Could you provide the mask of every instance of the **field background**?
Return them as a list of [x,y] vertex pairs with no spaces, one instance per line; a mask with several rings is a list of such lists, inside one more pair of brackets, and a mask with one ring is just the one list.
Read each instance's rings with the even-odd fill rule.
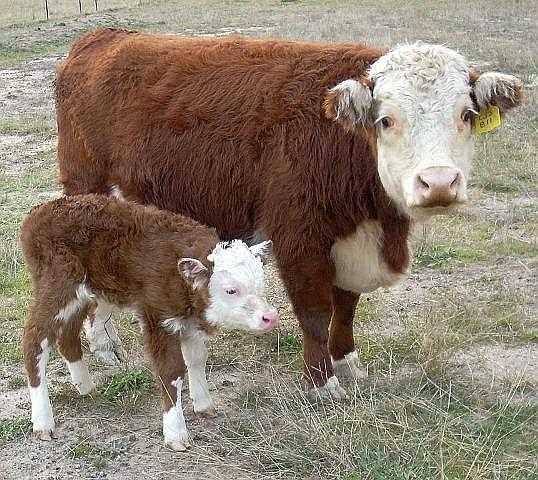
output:
[[[83,0],[84,15],[78,15],[78,1],[50,0],[51,21],[44,21],[43,1],[0,0],[0,479],[134,479],[327,479],[350,480],[471,479],[538,479],[538,350],[536,230],[538,219],[536,160],[538,141],[538,69],[537,4],[534,0],[506,1],[263,1],[100,1],[97,13],[93,1]],[[144,363],[137,328],[128,316],[121,317],[121,332],[128,360],[119,368],[105,368],[88,359],[99,386],[92,398],[78,398],[68,380],[66,368],[56,355],[50,363],[49,383],[61,438],[52,443],[39,443],[30,435],[29,408],[19,345],[30,289],[17,242],[19,223],[33,205],[59,195],[55,160],[56,132],[52,94],[55,64],[65,56],[70,42],[80,34],[99,25],[187,35],[227,35],[231,33],[327,41],[357,41],[386,46],[417,40],[443,43],[464,53],[481,69],[496,69],[517,75],[526,83],[527,104],[508,117],[501,130],[477,139],[477,158],[471,181],[471,204],[465,213],[451,218],[438,218],[418,232],[415,241],[416,257],[411,277],[400,286],[363,296],[357,313],[355,333],[368,378],[347,387],[350,399],[339,404],[312,405],[306,401],[300,387],[301,336],[275,269],[269,268],[272,297],[284,320],[279,331],[259,339],[240,334],[221,334],[212,341],[209,369],[219,416],[211,421],[194,417],[190,401],[185,402],[187,421],[196,446],[186,454],[173,454],[162,446],[158,392]]]

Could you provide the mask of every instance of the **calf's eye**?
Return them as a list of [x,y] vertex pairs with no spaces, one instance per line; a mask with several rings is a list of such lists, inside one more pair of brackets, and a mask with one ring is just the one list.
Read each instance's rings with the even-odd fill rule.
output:
[[230,295],[233,295],[237,293],[237,290],[235,289],[226,289],[226,293]]

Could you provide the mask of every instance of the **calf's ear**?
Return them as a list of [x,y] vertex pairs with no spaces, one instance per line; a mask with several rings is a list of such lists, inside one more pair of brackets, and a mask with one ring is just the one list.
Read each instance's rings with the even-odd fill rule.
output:
[[480,74],[475,71],[470,71],[470,81],[477,104],[480,109],[490,106],[497,106],[504,113],[522,104],[523,99],[523,84],[521,80],[514,76],[497,72],[487,72]]
[[348,131],[352,131],[359,126],[367,126],[372,124],[372,118],[371,113],[373,101],[372,92],[368,80],[356,81],[358,80],[349,79],[340,83],[328,91],[324,101],[324,108],[326,117],[339,123]]
[[272,250],[272,241],[268,240],[267,240],[252,246],[249,248],[253,255],[260,258],[264,260],[271,254]]
[[207,286],[209,279],[209,271],[199,260],[192,258],[181,258],[178,262],[178,268],[179,272],[186,282],[195,288],[195,289]]

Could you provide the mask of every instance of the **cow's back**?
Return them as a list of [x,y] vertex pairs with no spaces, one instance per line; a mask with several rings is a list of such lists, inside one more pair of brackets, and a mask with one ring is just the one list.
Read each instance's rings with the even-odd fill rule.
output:
[[338,157],[349,156],[354,140],[323,116],[322,103],[326,90],[344,79],[360,75],[382,52],[355,45],[330,45],[237,38],[203,39],[137,34],[106,29],[91,33],[77,41],[57,75],[57,100],[61,181],[67,194],[118,191],[127,197],[189,215],[206,224],[215,225],[223,237],[247,237],[258,227],[267,198],[282,190],[281,197],[301,195],[294,184],[312,184],[316,177],[334,177]]

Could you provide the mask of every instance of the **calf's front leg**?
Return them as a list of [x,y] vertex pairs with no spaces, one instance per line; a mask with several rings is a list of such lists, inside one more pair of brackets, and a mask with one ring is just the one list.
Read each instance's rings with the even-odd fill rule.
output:
[[183,355],[188,371],[190,397],[192,398],[194,413],[211,416],[215,414],[215,408],[209,392],[209,388],[206,376],[206,363],[208,355],[206,343],[207,341],[207,334],[202,331],[193,329],[181,335],[181,347]]
[[149,326],[146,322],[145,335],[146,347],[153,363],[154,372],[160,384],[162,393],[163,419],[163,433],[165,445],[175,451],[184,451],[191,446],[182,407],[181,393],[185,371],[185,365],[181,349],[179,335],[175,333],[167,333],[158,322],[152,322]]

